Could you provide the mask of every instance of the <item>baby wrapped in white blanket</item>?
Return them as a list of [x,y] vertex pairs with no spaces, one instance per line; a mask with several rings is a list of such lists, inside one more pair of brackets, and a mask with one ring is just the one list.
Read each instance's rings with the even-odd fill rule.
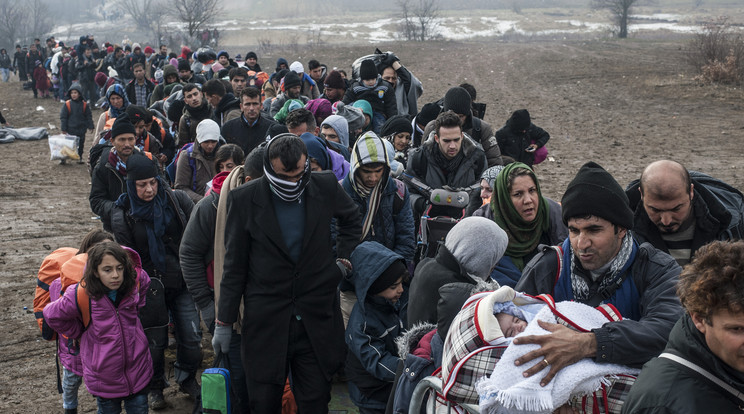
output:
[[[523,378],[523,372],[535,365],[543,362],[539,358],[519,366],[513,365],[516,359],[540,347],[534,344],[510,344],[495,367],[491,376],[482,378],[475,386],[480,396],[480,410],[481,414],[494,413],[549,413],[566,403],[574,396],[582,396],[593,392],[600,388],[602,384],[609,385],[608,377],[619,374],[636,375],[640,370],[617,364],[597,363],[590,359],[586,358],[559,371],[553,380],[544,387],[540,387],[540,382],[548,371],[547,367],[529,378]],[[549,306],[536,304],[533,299],[517,293],[514,301],[521,312],[514,312],[515,307],[498,303],[494,304],[494,312],[505,335],[509,332],[521,331],[519,319],[526,319],[528,323],[525,329],[516,336],[545,335],[551,333],[538,325],[537,320],[553,323],[559,323]],[[566,318],[587,331],[599,327],[610,321],[607,316],[595,308],[575,302],[566,301],[555,304],[557,311]],[[510,316],[513,329],[508,329]]]

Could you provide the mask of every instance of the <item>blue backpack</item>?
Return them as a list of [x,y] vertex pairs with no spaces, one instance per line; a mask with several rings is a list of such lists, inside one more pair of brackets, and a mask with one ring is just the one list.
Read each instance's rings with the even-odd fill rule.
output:
[[184,151],[186,151],[189,157],[188,158],[189,165],[192,170],[192,174],[191,187],[193,191],[196,191],[196,165],[195,161],[191,156],[193,149],[194,142],[188,143],[178,150],[174,157],[172,161],[166,168],[166,172],[172,184],[175,183],[177,163],[181,153]]

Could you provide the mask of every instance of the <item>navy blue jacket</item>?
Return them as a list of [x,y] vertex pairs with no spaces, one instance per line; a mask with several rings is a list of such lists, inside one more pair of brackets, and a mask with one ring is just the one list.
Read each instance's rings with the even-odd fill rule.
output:
[[401,256],[375,242],[364,242],[357,247],[350,257],[355,271],[351,278],[358,300],[351,313],[344,339],[349,349],[345,372],[349,380],[349,389],[350,397],[357,406],[376,409],[384,409],[393,388],[393,383],[399,359],[395,339],[404,332],[407,304],[407,289],[395,304],[379,296],[367,295],[369,288],[387,268],[397,260],[403,260]]

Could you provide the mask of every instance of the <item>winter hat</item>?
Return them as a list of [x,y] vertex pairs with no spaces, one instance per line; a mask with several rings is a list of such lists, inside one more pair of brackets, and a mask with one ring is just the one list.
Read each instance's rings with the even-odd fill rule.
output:
[[522,131],[528,129],[531,123],[530,113],[525,109],[521,109],[514,112],[511,116],[509,121],[510,123],[510,128],[514,131]]
[[77,55],[77,53],[74,49],[70,51],[70,56],[72,57],[76,57]]
[[300,86],[301,86],[301,82],[298,76],[295,72],[291,71],[290,71],[284,76],[283,81],[283,90],[286,91],[293,87]]
[[305,108],[312,112],[316,118],[317,124],[321,124],[332,113],[331,104],[327,99],[321,98],[311,100],[306,104]]
[[629,230],[633,228],[633,212],[629,206],[629,201],[626,194],[618,183],[608,172],[595,162],[588,162],[582,166],[575,177],[568,185],[561,200],[563,221],[566,225],[568,220],[575,217],[594,216],[602,218],[614,224]]
[[364,100],[358,100],[354,102],[352,106],[361,109],[363,113],[367,115],[371,118],[373,117],[373,111],[371,105],[368,101]]
[[304,73],[304,67],[301,62],[297,61],[295,61],[289,66],[290,70],[296,73]]
[[175,58],[171,58],[168,62],[170,65],[177,69],[179,62],[179,60]]
[[369,295],[375,295],[387,289],[395,283],[400,278],[408,274],[407,268],[402,260],[396,260],[388,266],[377,278],[370,286],[368,292]]
[[347,119],[342,116],[338,115],[330,115],[321,123],[321,127],[326,126],[331,127],[337,134],[342,145],[347,148],[349,147],[349,125]]
[[441,107],[437,104],[432,102],[424,105],[421,110],[416,117],[416,123],[420,125],[426,125],[437,117],[441,111]]
[[494,221],[484,217],[472,216],[463,219],[452,228],[445,238],[445,247],[455,258],[463,270],[476,280],[487,280],[492,270],[502,257],[508,245],[508,235]]
[[134,126],[129,117],[126,113],[121,113],[115,120],[111,129],[111,138],[112,140],[121,135],[129,133],[133,135],[135,134],[135,130]]
[[307,147],[308,157],[316,160],[323,170],[328,170],[330,162],[328,151],[321,139],[308,132],[301,134],[300,137]]
[[34,66],[37,66],[41,65],[41,61],[40,60],[36,60],[34,64],[36,65]]
[[151,53],[151,54],[155,52],[153,48],[150,46],[146,46],[144,50],[144,53]]
[[196,130],[196,139],[199,144],[208,141],[219,141],[221,137],[220,132],[220,128],[218,124],[213,120],[209,119],[204,119],[198,123]]
[[379,76],[375,65],[373,59],[366,59],[361,62],[360,71],[360,79],[362,80],[375,79]]
[[108,78],[105,74],[101,72],[97,72],[94,78],[95,83],[99,88],[104,86]]
[[257,54],[255,52],[251,51],[246,54],[246,60],[249,59],[253,58],[254,59],[258,59]]
[[346,84],[340,72],[333,70],[328,74],[324,80],[324,86],[328,88],[341,89],[347,89]]
[[156,177],[158,176],[158,169],[154,162],[144,155],[136,153],[129,157],[126,164],[127,178],[128,181],[134,181]]
[[125,112],[129,118],[133,125],[141,121],[148,122],[148,118],[151,118],[144,107],[130,104],[125,110]]
[[495,186],[495,181],[498,176],[505,166],[501,165],[496,165],[483,171],[481,175],[481,179],[486,181],[491,189],[494,190]]
[[142,49],[140,44],[138,43],[134,43],[132,48],[135,52],[138,49]]
[[412,126],[410,120],[406,116],[402,115],[397,115],[388,119],[382,126],[380,135],[385,137],[404,132],[413,133]]
[[211,66],[211,70],[215,73],[219,73],[220,71],[224,69],[223,65],[218,62],[215,61]]
[[220,51],[219,51],[216,57],[217,57],[218,60],[221,56],[225,55],[224,56],[229,59],[229,55],[227,51],[223,50],[222,50]]
[[234,61],[242,62],[243,60],[242,56],[241,54],[237,54],[234,59],[236,60]]
[[334,113],[345,118],[347,120],[349,131],[355,131],[363,128],[365,120],[363,112],[360,109],[353,106],[348,106],[343,103],[339,101],[333,104]]
[[445,95],[442,111],[452,110],[455,114],[464,115],[471,115],[471,104],[472,102],[470,94],[463,87],[454,87],[449,89]]
[[177,68],[179,72],[182,71],[188,70],[189,72],[191,69],[191,67],[188,61],[186,60],[180,60],[179,59]]
[[127,43],[124,47],[124,51],[129,52],[133,51],[132,50],[131,46],[128,44]]

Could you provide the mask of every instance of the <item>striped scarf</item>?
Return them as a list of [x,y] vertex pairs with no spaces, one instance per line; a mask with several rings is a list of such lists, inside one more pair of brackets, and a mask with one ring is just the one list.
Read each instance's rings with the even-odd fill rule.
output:
[[126,166],[126,162],[122,161],[118,154],[114,148],[112,148],[109,153],[108,158],[108,162],[118,171],[121,176],[126,177],[127,173]]

